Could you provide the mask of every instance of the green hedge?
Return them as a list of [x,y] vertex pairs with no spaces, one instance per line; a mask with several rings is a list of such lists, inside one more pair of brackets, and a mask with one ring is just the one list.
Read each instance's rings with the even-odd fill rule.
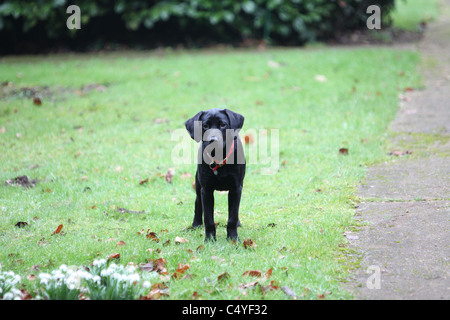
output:
[[[159,1],[125,0],[85,0],[77,1],[55,0],[40,0],[31,2],[19,0],[6,0],[0,6],[0,34],[10,34],[10,41],[38,32],[40,38],[65,40],[80,37],[98,36],[93,28],[95,20],[120,27],[130,33],[137,32],[150,34],[170,29],[182,36],[189,36],[196,38],[196,32],[200,34],[209,34],[218,42],[229,40],[231,34],[235,39],[264,39],[272,43],[288,43],[297,44],[333,36],[338,32],[366,27],[366,8],[372,4],[379,5],[385,18],[394,5],[394,0],[250,0],[241,1],[229,0],[193,0],[177,1],[173,0]],[[65,9],[73,3],[81,8],[81,31],[67,30],[66,23],[68,16]],[[13,40],[11,34],[15,35]]]

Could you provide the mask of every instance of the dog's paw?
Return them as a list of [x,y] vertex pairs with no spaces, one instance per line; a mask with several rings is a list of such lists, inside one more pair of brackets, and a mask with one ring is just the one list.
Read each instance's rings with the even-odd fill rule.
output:
[[202,222],[198,222],[194,221],[192,224],[192,228],[196,229],[197,228],[202,226],[203,224]]
[[240,240],[238,236],[237,232],[228,232],[227,236],[227,240],[229,241],[240,242]]
[[209,242],[216,242],[216,235],[214,234],[206,234],[204,242],[206,243]]

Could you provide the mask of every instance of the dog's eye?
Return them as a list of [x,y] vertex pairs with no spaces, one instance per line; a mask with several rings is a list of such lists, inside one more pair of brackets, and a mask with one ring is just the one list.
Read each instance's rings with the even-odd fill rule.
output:
[[226,123],[221,123],[220,126],[221,128],[225,128],[227,126]]
[[204,130],[208,130],[209,129],[209,125],[207,124],[203,124],[203,128]]

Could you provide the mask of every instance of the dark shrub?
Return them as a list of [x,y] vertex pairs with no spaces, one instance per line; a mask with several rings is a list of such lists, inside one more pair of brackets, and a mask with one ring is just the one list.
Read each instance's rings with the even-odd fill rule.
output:
[[[332,37],[337,33],[345,31],[366,28],[367,17],[366,10],[368,6],[374,4],[379,6],[385,21],[394,4],[394,0],[380,0],[376,1],[362,0],[249,0],[242,1],[228,0],[143,1],[135,0],[94,0],[69,1],[63,0],[39,0],[32,2],[20,0],[6,0],[0,6],[0,38],[3,50],[7,49],[18,50],[25,44],[43,46],[63,41],[74,45],[78,42],[118,41],[134,39],[155,45],[160,42],[178,41],[182,43],[195,42],[202,40],[216,42],[239,42],[246,38],[261,39],[274,44],[302,44],[306,42]],[[66,13],[66,8],[73,3],[81,8],[81,30],[67,30],[66,21],[70,14]]]

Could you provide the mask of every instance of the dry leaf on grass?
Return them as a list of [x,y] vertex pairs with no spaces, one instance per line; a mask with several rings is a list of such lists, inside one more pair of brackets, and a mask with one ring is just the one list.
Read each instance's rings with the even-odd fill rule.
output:
[[166,181],[169,183],[171,183],[174,177],[175,173],[175,172],[174,168],[169,168],[168,171],[165,176],[164,175]]
[[112,254],[111,254],[107,256],[107,260],[108,262],[112,260],[116,260],[114,259],[120,260],[120,254],[118,253],[114,253]]
[[225,272],[221,274],[220,274],[217,279],[219,283],[220,282],[224,281],[226,280],[230,278],[230,277],[229,273]]
[[339,150],[339,154],[342,155],[348,155],[348,148],[340,148]]
[[61,225],[58,226],[56,230],[52,233],[52,235],[59,234],[60,234],[61,231],[63,227],[62,223]]
[[178,264],[178,268],[174,273],[172,276],[172,278],[177,279],[179,279],[185,272],[187,270],[191,267],[187,264],[186,265]]
[[190,240],[180,237],[176,236],[178,237],[175,237],[175,243],[177,244],[184,243],[188,243],[189,241]]

